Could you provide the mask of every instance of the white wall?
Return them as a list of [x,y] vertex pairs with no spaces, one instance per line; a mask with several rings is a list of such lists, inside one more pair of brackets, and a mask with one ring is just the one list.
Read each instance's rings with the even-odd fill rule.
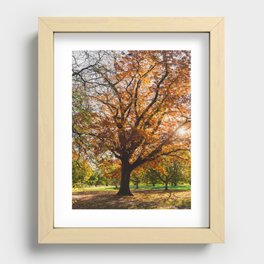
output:
[[[0,69],[1,77],[0,100],[1,180],[0,198],[1,208],[0,258],[2,263],[74,263],[86,262],[95,263],[161,263],[165,261],[172,263],[246,263],[250,262],[263,263],[263,194],[264,178],[262,166],[264,162],[262,151],[264,147],[263,103],[264,93],[263,77],[264,43],[263,31],[264,19],[262,1],[236,1],[224,0],[218,1],[198,0],[126,1],[122,0],[100,1],[77,0],[73,1],[63,0],[49,0],[41,1],[27,0],[21,1],[9,0],[2,1],[0,10],[1,32],[0,50],[1,58]],[[226,173],[226,243],[221,245],[129,246],[93,246],[37,245],[37,96],[37,16],[226,16]]]

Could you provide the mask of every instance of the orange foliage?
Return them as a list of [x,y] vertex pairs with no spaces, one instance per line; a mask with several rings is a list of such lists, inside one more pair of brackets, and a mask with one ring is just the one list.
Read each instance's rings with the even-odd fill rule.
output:
[[157,166],[159,170],[163,170],[164,166],[158,166],[165,157],[187,158],[185,152],[190,150],[191,107],[190,84],[191,56],[190,51],[135,51],[81,51],[73,53],[73,152],[88,156],[99,161],[105,161],[104,166],[108,166],[109,162],[125,166],[130,171],[145,166]]

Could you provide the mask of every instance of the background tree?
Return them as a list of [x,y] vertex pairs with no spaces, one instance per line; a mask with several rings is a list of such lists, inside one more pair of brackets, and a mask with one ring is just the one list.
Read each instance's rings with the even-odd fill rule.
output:
[[91,160],[95,159],[99,161],[106,159],[111,159],[113,163],[120,163],[120,184],[119,195],[132,195],[129,186],[131,172],[137,168],[143,165],[166,156],[180,156],[190,149],[190,124],[191,118],[190,99],[190,72],[191,58],[190,51],[81,51],[73,52],[73,70],[72,74],[73,84],[73,149],[86,156]]
[[170,181],[172,186],[177,186],[179,182],[180,178],[179,162],[175,161],[170,165],[170,167],[168,169],[169,173],[171,176],[171,177]]
[[134,184],[136,189],[140,188],[139,187],[139,183],[141,182],[144,182],[145,179],[144,178],[145,171],[144,167],[139,167],[135,169],[131,174],[131,180]]
[[187,184],[191,184],[191,167],[189,162],[183,161],[185,162],[182,162],[178,163],[178,182]]
[[154,169],[155,167],[156,173],[160,181],[164,184],[165,190],[168,190],[168,185],[174,175],[173,164],[171,161],[171,159],[165,158],[163,158],[163,159],[158,162],[160,163],[156,163]]
[[112,162],[111,159],[105,159],[107,158],[103,159],[99,165],[101,173],[102,173],[104,180],[104,182],[106,186],[110,185],[114,185],[117,189],[118,187],[120,176],[120,168],[119,164],[115,163]]
[[141,181],[141,176],[140,178],[141,175],[133,173],[131,173],[131,180],[134,184],[135,185],[135,189],[138,189],[139,188],[139,184]]
[[95,187],[100,185],[104,185],[105,183],[105,177],[103,177],[100,171],[96,170],[97,171],[93,171],[93,172],[87,179],[86,183],[91,186],[95,186]]
[[157,174],[158,172],[152,168],[148,168],[150,169],[147,169],[144,175],[144,180],[146,183],[150,183],[153,187],[160,182],[159,178]]
[[92,176],[93,172],[92,168],[89,165],[85,160],[73,160],[72,163],[72,183],[73,187],[77,187],[82,186],[87,183],[90,177]]

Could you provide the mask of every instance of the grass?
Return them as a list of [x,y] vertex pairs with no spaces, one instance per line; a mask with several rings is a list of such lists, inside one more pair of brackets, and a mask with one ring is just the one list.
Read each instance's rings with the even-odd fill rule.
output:
[[175,188],[171,188],[167,191],[160,189],[152,189],[148,186],[146,187],[150,189],[139,189],[135,190],[131,189],[133,196],[116,196],[117,189],[113,187],[96,187],[92,190],[89,188],[80,188],[76,191],[73,191],[72,202],[72,208],[75,209],[191,209],[191,196],[190,185],[188,190],[179,189]]
[[[119,189],[114,186],[93,186],[89,187],[73,188],[72,189],[72,190],[74,193],[90,191],[113,191],[117,192],[117,190]],[[164,190],[164,185],[158,184],[154,186],[150,185],[139,185],[139,189],[137,190]],[[191,190],[191,185],[180,185],[178,186],[168,186],[169,190],[180,190],[184,191]],[[135,186],[133,185],[130,186],[131,191],[136,190]]]

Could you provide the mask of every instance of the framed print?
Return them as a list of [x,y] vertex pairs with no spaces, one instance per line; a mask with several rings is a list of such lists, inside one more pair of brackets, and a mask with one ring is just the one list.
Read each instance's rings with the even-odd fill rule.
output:
[[116,244],[220,243],[224,242],[224,25],[223,18],[124,18],[39,18],[39,225],[39,243],[65,243]]

